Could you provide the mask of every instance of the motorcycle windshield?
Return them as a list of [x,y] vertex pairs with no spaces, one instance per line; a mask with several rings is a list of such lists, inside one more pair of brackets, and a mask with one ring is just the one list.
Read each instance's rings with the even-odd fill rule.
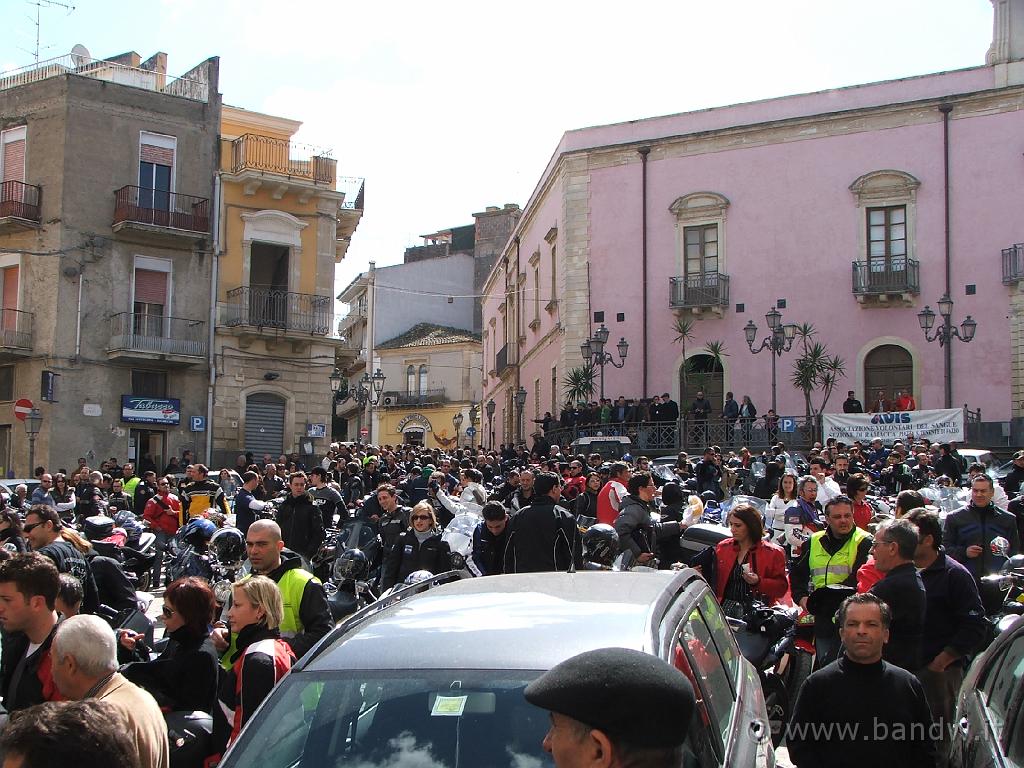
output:
[[448,542],[450,534],[458,534],[471,540],[474,530],[483,518],[479,515],[467,513],[463,513],[455,516],[445,529],[442,539]]

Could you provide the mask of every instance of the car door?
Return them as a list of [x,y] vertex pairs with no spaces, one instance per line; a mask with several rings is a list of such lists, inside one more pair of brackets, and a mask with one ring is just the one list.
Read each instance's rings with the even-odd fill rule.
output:
[[[979,677],[979,686],[964,699],[966,706],[961,708],[957,725],[963,767],[968,768],[1004,768],[1014,764],[1006,760],[1007,750],[1014,741],[1022,741],[1015,733],[1020,723],[1021,700],[1024,696],[1024,629],[1018,629],[1014,638],[1003,643],[989,656],[985,658],[985,667]],[[1019,753],[1022,747],[1015,745]]]

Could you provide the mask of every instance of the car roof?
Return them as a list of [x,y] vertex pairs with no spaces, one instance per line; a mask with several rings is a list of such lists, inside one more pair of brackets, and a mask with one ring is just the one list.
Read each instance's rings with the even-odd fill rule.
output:
[[693,571],[540,573],[495,576],[457,580],[396,601],[376,613],[371,611],[360,621],[340,627],[301,666],[310,671],[333,671],[353,668],[372,669],[546,669],[575,654],[598,647],[625,647],[655,652],[653,634],[671,599],[699,576]]

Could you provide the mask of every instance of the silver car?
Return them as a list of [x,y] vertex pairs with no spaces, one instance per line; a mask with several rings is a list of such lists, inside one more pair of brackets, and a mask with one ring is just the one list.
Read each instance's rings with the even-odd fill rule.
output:
[[453,572],[406,588],[354,615],[302,659],[259,709],[225,757],[222,767],[311,768],[322,766],[394,766],[516,768],[552,765],[540,746],[548,727],[548,714],[524,701],[523,688],[532,680],[561,661],[586,650],[615,646],[639,649],[661,657],[689,677],[699,697],[688,740],[686,765],[774,766],[765,702],[755,670],[743,657],[711,591],[694,570],[678,572],[596,572],[524,574],[469,579]]

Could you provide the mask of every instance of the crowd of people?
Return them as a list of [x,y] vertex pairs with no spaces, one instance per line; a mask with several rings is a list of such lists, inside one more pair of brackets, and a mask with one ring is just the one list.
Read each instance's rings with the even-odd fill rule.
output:
[[[27,498],[10,498],[0,516],[0,626],[3,636],[0,684],[7,712],[53,713],[59,700],[94,700],[117,707],[142,766],[168,766],[169,713],[206,712],[214,719],[213,734],[201,757],[222,753],[291,665],[334,627],[326,592],[310,565],[329,532],[352,516],[373,523],[381,541],[379,588],[392,588],[418,572],[446,572],[454,562],[441,532],[458,514],[478,513],[468,566],[478,575],[608,568],[616,556],[635,566],[667,569],[683,565],[680,537],[709,510],[740,489],[762,498],[763,504],[733,503],[726,520],[730,536],[694,560],[727,614],[741,617],[753,602],[793,602],[813,615],[818,668],[849,653],[844,627],[832,619],[848,591],[875,595],[888,624],[884,661],[914,673],[935,716],[949,721],[965,663],[986,639],[979,579],[1001,568],[1006,558],[991,551],[988,538],[1005,536],[1011,555],[1019,551],[1024,515],[999,507],[991,477],[969,466],[971,502],[941,521],[916,488],[937,481],[960,485],[962,466],[954,445],[917,440],[892,446],[821,444],[808,453],[806,474],[796,475],[794,458],[781,443],[760,455],[709,446],[699,458],[680,453],[666,472],[656,472],[649,457],[609,459],[553,445],[543,457],[522,447],[435,449],[413,446],[335,444],[317,460],[239,455],[235,468],[212,473],[203,463],[184,464],[181,475],[162,475],[109,461],[97,472],[83,463],[75,473],[39,471],[40,486]],[[157,656],[133,630],[114,631],[97,610],[111,599],[109,568],[75,529],[82,520],[113,508],[137,512],[158,536],[161,551],[191,519],[235,524],[244,536],[251,573],[233,584],[228,604],[219,605],[207,580],[185,576],[165,585],[162,616],[168,643]],[[881,517],[866,499],[869,489],[896,497],[894,517]],[[1023,451],[1001,491],[1016,497],[1024,480]],[[15,717],[5,743],[17,752],[20,731]],[[64,704],[68,719],[82,716],[83,708]],[[160,585],[162,558],[156,558],[153,584]],[[790,753],[816,748],[794,740]],[[763,464],[763,477],[752,483],[754,464]],[[798,718],[811,699],[799,699]]]

